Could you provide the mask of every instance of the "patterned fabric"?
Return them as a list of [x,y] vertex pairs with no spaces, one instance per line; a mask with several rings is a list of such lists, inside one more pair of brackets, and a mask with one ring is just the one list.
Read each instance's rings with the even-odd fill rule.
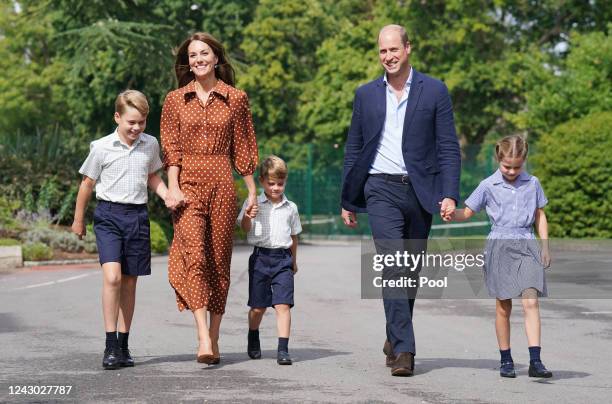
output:
[[[258,199],[259,210],[256,217],[252,221],[252,225],[250,230],[247,234],[247,240],[249,244],[259,247],[270,248],[290,248],[292,244],[291,236],[301,233],[302,229],[298,211],[296,204],[288,200],[284,194],[279,204],[274,204],[267,199],[266,195],[262,192]],[[237,221],[239,226],[244,215],[248,201],[245,201],[238,217]]]
[[498,169],[494,174],[482,181],[473,193],[465,200],[465,205],[475,212],[485,208],[492,225],[485,249],[485,281],[490,296],[500,299],[508,299],[520,296],[525,289],[536,288],[539,296],[547,296],[547,290],[544,270],[541,260],[540,248],[533,231],[536,210],[545,206],[548,202],[538,179],[524,171],[518,177],[513,184],[507,183]]
[[175,291],[179,310],[196,310],[205,306],[211,312],[224,314],[230,280],[230,270],[233,230],[236,217],[236,197],[231,170],[232,166],[240,175],[253,175],[258,161],[256,139],[247,97],[245,93],[234,88],[219,80],[211,92],[205,106],[197,97],[194,81],[168,94],[163,106],[161,121],[161,138],[165,167],[180,166],[180,187],[185,196],[186,205],[173,214],[174,236],[169,255],[169,281]]
[[146,204],[148,199],[147,187],[149,174],[154,173],[162,168],[162,164],[159,154],[159,145],[155,137],[142,133],[131,147],[121,142],[116,129],[113,133],[90,143],[90,153],[79,170],[80,173],[96,181],[95,190],[97,199],[126,204]]

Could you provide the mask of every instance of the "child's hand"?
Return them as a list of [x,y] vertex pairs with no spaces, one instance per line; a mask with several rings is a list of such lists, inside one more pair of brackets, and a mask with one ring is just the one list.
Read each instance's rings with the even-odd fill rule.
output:
[[551,258],[549,249],[546,247],[542,249],[541,254],[541,260],[543,265],[545,269],[550,267],[551,263]]
[[456,206],[456,204],[454,200],[450,198],[445,198],[439,203],[440,205],[440,215],[443,220],[443,221],[447,222],[452,220],[455,212]]
[[86,227],[83,221],[74,221],[71,227],[72,232],[74,233],[81,239],[86,236]]
[[296,262],[294,262],[292,267],[292,271],[294,275],[298,272],[298,267]]
[[254,219],[256,216],[258,212],[258,205],[254,205],[247,209],[245,213],[249,218]]

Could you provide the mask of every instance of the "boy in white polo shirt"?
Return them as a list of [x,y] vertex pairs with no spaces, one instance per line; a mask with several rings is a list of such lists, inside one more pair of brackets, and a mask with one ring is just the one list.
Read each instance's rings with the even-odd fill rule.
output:
[[103,311],[106,335],[106,347],[103,359],[103,367],[108,370],[135,365],[128,348],[128,338],[134,310],[137,277],[151,274],[150,228],[147,207],[147,186],[164,199],[168,190],[163,181],[156,173],[162,166],[159,154],[159,145],[155,137],[143,133],[149,109],[146,95],[134,90],[127,90],[117,96],[114,117],[118,126],[114,133],[92,142],[89,154],[79,171],[83,176],[77,197],[74,220],[72,230],[81,238],[86,235],[85,212],[95,185],[97,204],[94,214],[94,229],[103,276]]
[[255,247],[249,259],[249,329],[247,353],[251,359],[261,359],[261,350],[259,338],[259,326],[267,307],[274,307],[277,318],[278,340],[277,361],[278,365],[291,365],[292,361],[288,351],[291,317],[290,309],[294,304],[294,275],[298,270],[296,259],[298,240],[297,235],[302,231],[297,206],[285,197],[284,192],[288,171],[285,162],[277,156],[269,156],[261,163],[259,181],[265,191],[258,198],[258,204],[246,213],[246,200],[238,217],[238,222],[247,235],[247,242]]

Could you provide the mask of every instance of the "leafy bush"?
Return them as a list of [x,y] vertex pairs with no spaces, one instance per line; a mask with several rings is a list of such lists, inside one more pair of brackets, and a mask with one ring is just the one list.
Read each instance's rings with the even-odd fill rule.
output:
[[43,243],[54,249],[57,249],[68,252],[78,252],[83,250],[84,246],[82,241],[74,234],[63,230],[37,226],[22,234],[21,239],[26,243],[32,244],[35,243]]
[[160,224],[156,222],[151,220],[150,223],[150,230],[151,248],[153,252],[158,253],[163,253],[167,252],[169,244],[165,234]]
[[17,246],[21,244],[19,240],[8,238],[0,238],[0,246]]
[[555,128],[552,132],[541,137],[537,145],[538,153],[534,158],[537,168],[534,173],[539,177],[549,200],[547,210],[551,236],[560,237],[597,237],[612,238],[612,166],[609,155],[612,145],[612,112],[602,112],[588,115],[583,118],[570,121]]
[[5,197],[0,197],[0,231],[9,231],[19,229],[18,221],[15,220],[14,215],[15,211],[20,207],[20,202],[9,199]]
[[49,260],[53,257],[53,253],[52,249],[48,246],[42,243],[32,243],[23,245],[22,249],[23,259],[26,261],[38,261]]
[[84,250],[88,253],[97,253],[97,248],[96,239],[92,224],[88,224],[86,227],[86,236],[82,239]]

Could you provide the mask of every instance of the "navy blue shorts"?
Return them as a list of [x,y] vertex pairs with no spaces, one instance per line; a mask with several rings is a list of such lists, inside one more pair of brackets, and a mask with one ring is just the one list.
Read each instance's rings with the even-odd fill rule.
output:
[[135,276],[150,275],[151,271],[150,227],[147,208],[146,204],[139,205],[115,203],[99,200],[94,213],[94,231],[101,265],[108,262],[120,262],[122,274]]
[[292,271],[292,257],[290,249],[271,249],[255,247],[253,252],[249,259],[249,295],[248,306],[260,308],[265,307],[272,307],[278,304],[286,304],[293,308],[294,304],[294,275]]

